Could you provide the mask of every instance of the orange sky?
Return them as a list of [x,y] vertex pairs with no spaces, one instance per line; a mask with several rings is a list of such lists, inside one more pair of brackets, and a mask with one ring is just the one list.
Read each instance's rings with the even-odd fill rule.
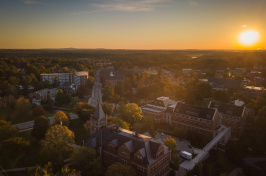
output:
[[[98,48],[121,49],[250,49],[265,48],[266,44],[266,10],[266,1],[260,0],[223,0],[222,2],[218,0],[186,0],[182,1],[170,0],[83,0],[70,1],[72,0],[59,1],[46,0],[25,0],[9,1],[5,0],[0,2],[0,20],[1,24],[0,33],[0,48],[6,49],[11,48],[31,49],[32,48]],[[238,37],[241,32],[248,29],[252,29],[257,30],[260,34],[260,39],[259,43],[251,47],[243,47],[238,42]]]

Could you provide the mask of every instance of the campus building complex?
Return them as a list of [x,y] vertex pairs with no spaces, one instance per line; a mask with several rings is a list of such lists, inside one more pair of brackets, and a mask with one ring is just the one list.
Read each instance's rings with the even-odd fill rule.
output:
[[131,165],[136,171],[137,175],[144,176],[165,176],[170,172],[171,151],[165,146],[148,135],[150,134],[138,134],[134,132],[120,128],[115,125],[111,125],[106,128],[106,118],[99,103],[91,120],[91,132],[92,136],[85,141],[85,146],[91,147],[96,149],[98,155],[102,157],[103,166],[107,168],[108,166],[117,162],[120,162],[126,165]]

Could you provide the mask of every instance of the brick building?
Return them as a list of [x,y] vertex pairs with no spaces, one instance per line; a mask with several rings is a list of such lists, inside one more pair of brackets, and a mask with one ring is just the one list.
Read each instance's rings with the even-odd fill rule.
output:
[[220,115],[221,119],[221,124],[226,126],[231,127],[232,135],[232,137],[241,137],[244,131],[244,129],[247,117],[247,110],[246,108],[242,106],[238,106],[227,104],[218,103],[214,102],[210,102],[209,107],[210,108],[212,108],[217,109]]
[[195,106],[183,103],[177,103],[177,104],[170,115],[171,110],[166,111],[165,116],[168,115],[170,125],[185,129],[186,130],[196,131],[210,138],[216,137],[217,131],[220,127],[221,123],[220,122],[220,117],[218,111],[218,110],[210,108],[204,107]]
[[119,128],[114,125],[111,125],[102,129],[93,135],[86,141],[85,146],[91,147],[96,149],[97,152],[102,158],[104,168],[116,162],[120,162],[126,165],[131,165],[136,171],[137,175],[144,176],[165,176],[169,173],[170,169],[171,152],[168,148],[157,141],[151,137],[147,135],[143,135],[134,133],[134,132]]

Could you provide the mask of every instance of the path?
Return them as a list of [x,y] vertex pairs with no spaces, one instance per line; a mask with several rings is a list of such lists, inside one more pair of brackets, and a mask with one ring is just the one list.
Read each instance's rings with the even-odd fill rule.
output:
[[[29,121],[27,122],[21,123],[19,124],[15,124],[11,126],[17,127],[20,131],[24,131],[32,129],[34,125],[34,121]],[[71,120],[79,118],[78,117],[78,115],[73,113],[69,113],[70,118]],[[53,116],[49,117],[48,118],[50,122],[51,125],[53,122]]]

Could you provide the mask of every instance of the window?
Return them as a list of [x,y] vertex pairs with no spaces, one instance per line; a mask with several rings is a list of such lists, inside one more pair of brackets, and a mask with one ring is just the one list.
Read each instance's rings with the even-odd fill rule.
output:
[[126,157],[127,157],[127,154],[125,152],[121,152],[121,156]]

